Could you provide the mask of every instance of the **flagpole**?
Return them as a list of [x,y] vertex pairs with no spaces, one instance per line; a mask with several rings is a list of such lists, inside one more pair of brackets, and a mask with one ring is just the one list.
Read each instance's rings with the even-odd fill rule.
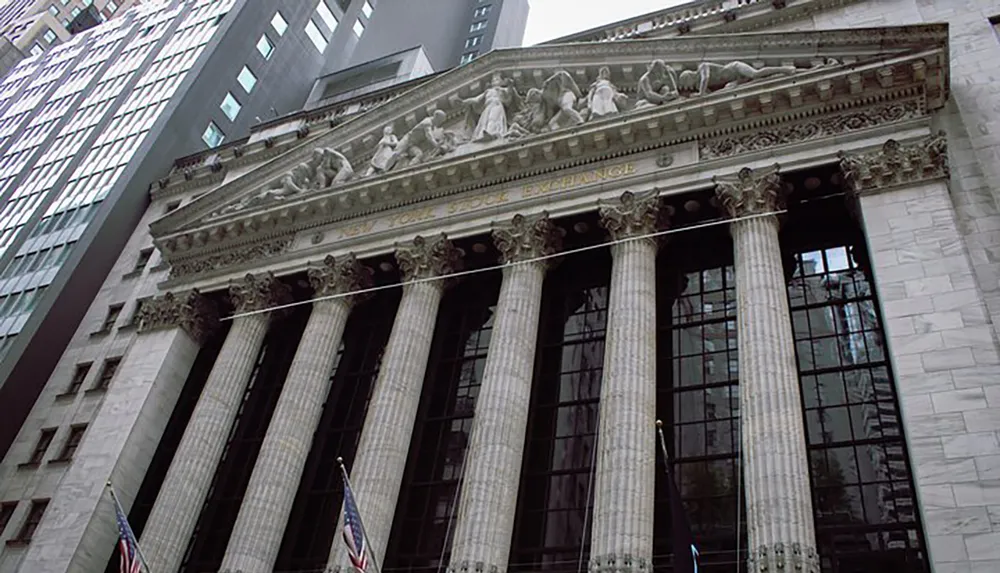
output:
[[112,483],[109,479],[106,484],[113,501],[118,511],[124,516],[126,516],[126,523],[135,541],[136,552],[143,567],[147,573],[151,573],[151,571],[141,549],[139,542],[134,533],[131,529],[131,525],[127,521],[127,514],[123,509],[114,489]]
[[[346,486],[351,488],[352,493],[354,490],[352,486],[346,469],[344,465],[342,457],[338,457],[336,460],[340,468]],[[370,552],[372,564],[375,568],[375,573],[380,573],[381,569],[376,558],[376,549],[373,545]],[[358,508],[358,519],[362,534],[366,540],[368,540],[370,545],[371,539],[367,534],[363,523],[363,519],[360,512],[360,508]],[[358,503],[357,497],[355,495],[355,502]]]

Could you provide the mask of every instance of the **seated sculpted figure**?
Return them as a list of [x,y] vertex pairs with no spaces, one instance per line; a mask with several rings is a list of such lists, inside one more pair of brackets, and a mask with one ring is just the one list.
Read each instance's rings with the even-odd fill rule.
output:
[[370,176],[376,173],[382,173],[386,171],[391,167],[390,163],[395,149],[399,142],[397,137],[394,134],[394,129],[392,125],[386,125],[383,130],[383,135],[377,145],[374,153],[369,163],[365,176]]
[[239,211],[256,206],[281,201],[302,193],[311,187],[313,171],[308,161],[298,164],[267,188],[256,193],[245,196],[239,201],[229,205],[218,211],[218,215],[223,215]]
[[599,70],[597,79],[590,86],[587,96],[587,119],[591,120],[618,114],[623,110],[627,102],[627,96],[621,93],[611,81],[611,72],[607,66],[602,66]]
[[452,147],[441,128],[446,118],[445,112],[437,109],[432,115],[423,119],[400,139],[390,163],[390,169],[398,165],[414,165],[450,151]]
[[542,132],[546,129],[547,121],[547,116],[541,92],[538,88],[529,88],[525,96],[522,108],[513,117],[507,137],[518,139]]
[[677,79],[674,70],[666,65],[663,60],[655,60],[648,65],[647,70],[641,77],[637,85],[638,99],[634,109],[641,109],[663,104],[678,98]]
[[334,149],[328,148],[314,150],[314,157],[318,157],[318,163],[316,167],[315,183],[315,187],[320,189],[330,187],[350,180],[354,176],[354,171],[348,159],[342,154]]
[[547,123],[548,129],[552,131],[580,124],[584,122],[583,116],[575,108],[578,102],[583,96],[572,76],[564,70],[560,70],[547,79],[542,85],[542,97],[551,115]]
[[734,61],[724,65],[711,62],[702,62],[698,67],[697,71],[686,70],[680,73],[679,80],[679,88],[684,92],[702,95],[716,90],[734,87],[755,80],[778,75],[791,75],[799,71],[793,66],[779,66],[763,67],[758,69],[742,61]]

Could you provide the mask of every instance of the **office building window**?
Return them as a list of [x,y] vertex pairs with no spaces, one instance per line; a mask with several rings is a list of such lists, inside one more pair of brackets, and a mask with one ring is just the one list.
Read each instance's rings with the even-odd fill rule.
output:
[[472,24],[470,28],[470,33],[482,30],[486,28],[488,23],[487,21],[479,21]]
[[43,500],[33,500],[26,519],[19,532],[14,540],[21,543],[26,543],[30,541],[42,518],[47,507],[49,500],[45,499]]
[[468,53],[463,54],[460,60],[460,64],[465,64],[470,62],[478,55],[478,51],[466,52]]
[[318,28],[311,18],[305,28],[306,34],[313,44],[316,49],[321,53],[323,53],[327,46],[327,42]]
[[0,505],[0,535],[1,535],[9,522],[12,515],[17,506],[17,502],[5,502]]
[[115,2],[111,0],[109,0],[105,6],[109,13],[109,14],[114,13],[117,9],[118,8]]
[[44,48],[37,42],[34,42],[30,50],[31,55],[36,56],[40,55],[44,52]]
[[70,394],[76,393],[79,390],[86,378],[92,365],[91,361],[85,363],[77,364],[74,370],[70,385],[65,393]]
[[241,106],[240,104],[231,93],[227,92],[222,103],[221,103],[220,107],[226,116],[233,122],[241,110]]
[[283,35],[287,29],[288,25],[286,21],[283,17],[280,12],[276,12],[271,21],[271,25],[279,37]]
[[133,273],[140,273],[143,271],[150,260],[153,253],[153,248],[141,249],[132,270]]
[[252,91],[257,81],[257,78],[248,67],[244,65],[237,78],[238,82],[248,94]]
[[215,123],[210,121],[202,136],[203,141],[210,147],[215,147],[221,144],[225,138],[224,134]]
[[53,15],[54,16],[58,16],[59,12],[59,11],[58,7],[54,5],[50,5],[48,9],[49,13]]
[[359,18],[355,23],[352,29],[355,35],[360,38],[364,32],[365,27],[362,21]]
[[482,37],[480,34],[480,36],[476,36],[468,38],[465,44],[465,48],[471,48],[477,46],[481,43]]
[[486,16],[490,13],[491,5],[486,5],[475,9],[473,16],[475,18],[481,18]]
[[79,7],[74,7],[71,11],[71,16],[74,18],[80,14],[81,10]]
[[50,44],[55,41],[57,37],[54,31],[48,28],[43,35],[44,40]]
[[338,21],[327,5],[325,0],[319,0],[316,10],[321,19],[332,32],[337,28]]
[[374,10],[372,6],[369,1],[370,0],[365,0],[362,6],[362,12],[365,17],[370,18]]
[[52,461],[70,461],[78,448],[87,426],[84,424],[72,426],[61,451],[58,458]]
[[106,316],[99,332],[108,332],[113,328],[119,317],[124,304],[116,304],[109,306]]
[[94,388],[96,390],[104,390],[108,388],[111,382],[114,377],[121,362],[121,357],[115,357],[106,359],[102,368],[101,373],[96,382]]
[[60,0],[61,4],[64,6],[68,4],[69,2],[69,0]]
[[272,43],[269,39],[265,33],[259,40],[256,45],[258,51],[265,59],[269,59],[273,53],[274,47]]
[[39,464],[42,460],[56,433],[56,428],[48,428],[42,430],[38,440],[26,464]]

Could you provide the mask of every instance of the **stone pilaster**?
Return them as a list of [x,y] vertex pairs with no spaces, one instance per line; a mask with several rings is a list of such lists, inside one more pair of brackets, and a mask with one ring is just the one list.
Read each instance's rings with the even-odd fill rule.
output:
[[[141,543],[150,568],[156,571],[175,571],[179,568],[233,424],[269,323],[269,312],[235,318],[198,401],[164,481],[142,536]],[[270,274],[259,277],[249,274],[244,279],[230,284],[230,296],[238,313],[262,310],[289,301],[289,289]]]
[[[382,563],[399,492],[422,388],[439,306],[444,287],[444,279],[404,284],[402,296],[370,402],[351,474],[351,479],[372,552],[378,563]],[[442,234],[431,238],[417,237],[410,243],[397,246],[396,256],[404,282],[445,276],[459,269],[462,253]],[[353,571],[339,534],[333,541],[328,564],[330,571]],[[343,531],[342,512],[337,531]]]
[[515,216],[512,222],[493,231],[494,240],[506,265],[495,314],[493,330],[476,406],[461,487],[460,501],[448,572],[506,571],[513,528],[530,398],[542,289],[547,261],[524,262],[559,251],[564,233],[543,214],[534,217]]
[[750,571],[757,572],[789,570],[816,573],[820,571],[816,548],[805,432],[787,294],[779,243],[779,219],[773,213],[784,208],[783,187],[776,167],[757,171],[745,168],[734,177],[716,178],[716,195],[723,209],[733,220],[730,231],[734,240],[739,343],[738,347],[743,468],[745,487]]
[[[352,305],[358,300],[355,295],[315,301],[288,374],[254,467],[221,567],[222,571],[238,571],[244,573],[268,573],[272,571],[310,447],[327,397],[331,372]],[[332,256],[327,256],[320,268],[310,268],[308,275],[317,298],[345,294],[371,286],[371,270],[360,263],[352,254],[337,262]]]
[[611,247],[613,258],[603,372],[600,397],[600,417],[597,447],[590,572],[652,572],[653,528],[654,520],[653,507],[655,476],[656,303],[655,276],[657,241],[652,238],[639,238],[658,230],[659,202],[655,193],[637,196],[627,191],[619,200],[600,207],[602,224],[616,241],[628,239]]

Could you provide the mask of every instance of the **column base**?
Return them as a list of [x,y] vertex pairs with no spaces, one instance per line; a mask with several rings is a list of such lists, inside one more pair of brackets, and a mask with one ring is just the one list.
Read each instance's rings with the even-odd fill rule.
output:
[[787,571],[797,573],[820,573],[820,566],[819,559],[816,549],[812,547],[803,547],[798,542],[787,545],[779,542],[772,545],[765,545],[759,546],[752,551],[748,557],[748,573],[766,572],[770,573]]
[[589,573],[651,573],[653,569],[652,565],[648,560],[640,558],[634,558],[629,554],[615,555],[614,553],[592,558],[589,565]]
[[481,561],[471,562],[467,561],[463,561],[456,566],[454,565],[449,565],[446,570],[447,573],[502,573],[503,569],[499,566],[495,564],[487,564]]

